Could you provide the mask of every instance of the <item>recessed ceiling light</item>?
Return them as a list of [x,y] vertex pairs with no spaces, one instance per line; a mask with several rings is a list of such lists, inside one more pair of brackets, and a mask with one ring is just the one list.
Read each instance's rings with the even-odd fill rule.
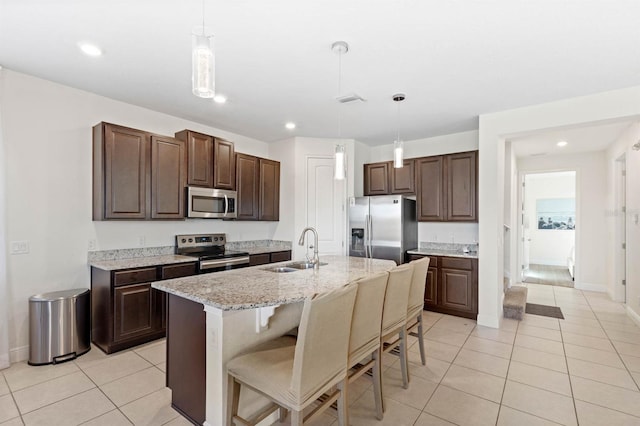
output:
[[89,56],[96,57],[101,56],[102,54],[102,50],[98,47],[95,45],[88,43],[86,43],[82,42],[84,43],[79,43],[78,45],[82,52]]
[[296,128],[296,124],[292,122],[289,122],[285,124],[285,127],[290,130],[292,130]]
[[560,141],[555,144],[559,147],[563,147],[567,146],[568,143],[565,141]]
[[223,95],[218,94],[213,97],[214,102],[221,104],[222,104],[226,103],[227,99],[224,95]]

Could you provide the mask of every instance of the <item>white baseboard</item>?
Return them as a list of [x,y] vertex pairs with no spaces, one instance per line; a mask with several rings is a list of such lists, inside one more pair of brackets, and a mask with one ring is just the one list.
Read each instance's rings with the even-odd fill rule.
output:
[[477,325],[494,328],[499,328],[500,324],[500,317],[491,315],[483,315],[479,314],[477,317]]
[[567,267],[567,260],[565,259],[561,260],[549,259],[534,259],[530,258],[529,260],[529,264],[545,265],[554,266],[562,266]]
[[13,363],[25,361],[27,361],[29,357],[29,346],[27,345],[15,348],[10,349],[10,362]]
[[7,368],[9,368],[11,363],[10,362],[10,357],[8,353],[4,355],[0,355],[0,370]]
[[588,291],[607,293],[607,286],[601,284],[583,283],[575,282],[574,286],[576,289]]
[[627,316],[628,315],[636,324],[636,325],[640,326],[640,315],[633,310],[628,304],[626,307]]

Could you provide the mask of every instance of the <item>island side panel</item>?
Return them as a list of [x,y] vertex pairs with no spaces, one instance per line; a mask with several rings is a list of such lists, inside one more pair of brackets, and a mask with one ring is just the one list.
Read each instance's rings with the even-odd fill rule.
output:
[[[205,305],[206,319],[206,383],[206,426],[225,426],[227,385],[226,363],[233,358],[241,354],[249,352],[257,345],[283,335],[299,325],[303,304],[299,302],[280,306],[276,310],[274,315],[270,319],[268,328],[256,334],[256,316],[259,310],[255,309],[232,311],[225,311]],[[240,401],[240,416],[249,416],[269,404],[268,400],[251,391],[247,392],[243,390]],[[264,424],[269,424],[277,419],[277,412],[274,417]]]
[[168,294],[167,354],[167,370],[166,375],[167,385],[172,391],[172,407],[196,424],[203,424],[205,420],[206,393],[206,316],[203,305],[172,294]]

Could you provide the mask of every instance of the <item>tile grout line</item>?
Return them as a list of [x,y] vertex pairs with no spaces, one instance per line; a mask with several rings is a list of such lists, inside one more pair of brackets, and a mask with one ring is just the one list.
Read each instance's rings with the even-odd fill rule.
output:
[[511,347],[511,351],[505,377],[505,381],[503,386],[503,390],[501,395],[500,402],[498,408],[498,413],[496,419],[496,426],[497,426],[502,408],[503,404],[504,395],[506,390],[507,383],[509,379],[509,373],[512,361],[513,353],[515,346],[515,342],[518,332],[518,330],[521,324],[519,320],[516,327],[513,345]]

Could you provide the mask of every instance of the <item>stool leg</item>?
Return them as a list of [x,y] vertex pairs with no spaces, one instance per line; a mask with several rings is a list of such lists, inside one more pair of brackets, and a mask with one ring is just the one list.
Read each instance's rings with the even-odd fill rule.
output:
[[401,369],[403,381],[403,388],[408,389],[409,384],[409,380],[407,344],[407,333],[406,326],[403,326],[399,332],[400,338],[400,346],[399,344],[400,357]]
[[291,426],[302,426],[303,422],[304,416],[302,411],[291,410]]
[[239,401],[240,393],[240,383],[236,381],[234,377],[228,374],[227,401],[227,420],[226,422],[227,426],[233,426],[234,424],[233,418],[238,414]]
[[348,415],[348,378],[344,377],[346,378],[337,385],[340,395],[337,401],[338,413],[338,422],[339,426],[349,426]]
[[283,407],[279,407],[279,421],[282,423],[284,423],[286,419],[287,415],[287,409],[286,409]]
[[418,333],[419,335],[418,340],[419,346],[422,365],[426,365],[426,356],[424,342],[424,337],[423,332],[424,334],[423,325],[423,320],[422,313],[420,313],[418,319]]
[[376,410],[376,416],[378,420],[382,420],[384,415],[384,407],[382,391],[382,368],[381,363],[382,351],[380,347],[373,352],[374,365],[372,373],[373,373],[374,396],[375,400]]

